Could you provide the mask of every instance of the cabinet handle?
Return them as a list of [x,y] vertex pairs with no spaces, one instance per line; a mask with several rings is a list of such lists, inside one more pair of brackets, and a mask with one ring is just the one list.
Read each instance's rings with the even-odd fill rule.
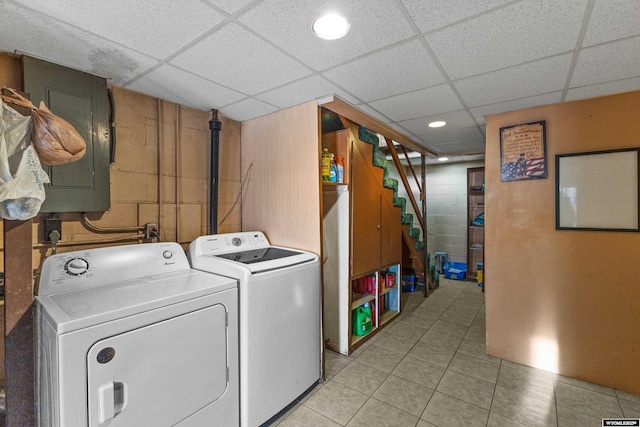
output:
[[377,230],[380,230],[381,229],[381,225],[379,224],[376,226]]

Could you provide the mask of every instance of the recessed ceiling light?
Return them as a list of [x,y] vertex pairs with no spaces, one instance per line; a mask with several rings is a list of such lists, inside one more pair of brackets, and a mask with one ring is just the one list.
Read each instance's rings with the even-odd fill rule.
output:
[[343,17],[333,14],[328,14],[318,19],[312,24],[312,28],[315,35],[323,39],[332,40],[340,38],[346,35],[350,28],[349,22]]
[[428,126],[432,128],[436,128],[445,126],[446,124],[446,122],[444,121],[434,121],[428,124]]
[[449,160],[449,158],[444,156],[440,157],[437,160],[441,162],[444,162]]

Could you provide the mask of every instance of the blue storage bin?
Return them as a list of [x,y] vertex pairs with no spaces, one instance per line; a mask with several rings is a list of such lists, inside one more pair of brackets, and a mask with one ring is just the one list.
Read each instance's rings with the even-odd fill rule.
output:
[[467,271],[467,264],[459,262],[448,262],[443,265],[443,269],[445,273],[445,278],[449,279],[458,280],[465,280]]

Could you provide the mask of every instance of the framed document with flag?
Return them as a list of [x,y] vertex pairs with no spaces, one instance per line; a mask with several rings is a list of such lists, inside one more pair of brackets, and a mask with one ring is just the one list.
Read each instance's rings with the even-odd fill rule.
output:
[[539,121],[530,123],[500,128],[501,181],[505,182],[510,181],[516,181],[534,179],[547,178],[546,155],[545,121]]

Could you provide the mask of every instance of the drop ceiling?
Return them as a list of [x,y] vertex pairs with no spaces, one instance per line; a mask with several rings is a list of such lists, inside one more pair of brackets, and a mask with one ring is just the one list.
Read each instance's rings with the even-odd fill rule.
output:
[[[245,121],[333,93],[420,144],[431,153],[463,156],[485,151],[485,115],[535,106],[640,89],[640,0],[263,0],[140,0],[132,2],[113,0],[0,0],[0,51],[22,53],[105,77],[113,84],[203,110],[216,109],[234,120]],[[328,41],[317,38],[311,31],[312,21],[328,11],[338,12],[350,21],[351,31],[341,40]],[[432,129],[426,125],[435,118],[449,122],[444,128]]]

